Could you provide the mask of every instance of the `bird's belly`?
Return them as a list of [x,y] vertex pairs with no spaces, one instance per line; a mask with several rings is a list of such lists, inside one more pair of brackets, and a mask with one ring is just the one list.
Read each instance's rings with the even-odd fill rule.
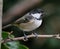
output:
[[20,29],[24,31],[30,31],[34,30],[39,27],[42,23],[42,20],[35,20],[34,22],[30,23],[24,23],[20,24]]

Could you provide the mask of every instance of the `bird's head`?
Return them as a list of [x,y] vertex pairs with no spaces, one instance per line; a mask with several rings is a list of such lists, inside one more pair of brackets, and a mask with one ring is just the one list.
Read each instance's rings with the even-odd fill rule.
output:
[[43,16],[42,16],[44,12],[42,9],[34,9],[28,13],[30,14],[30,15],[37,19],[42,19]]
[[33,10],[26,14],[25,17],[25,23],[30,22],[30,21],[33,22],[34,20],[35,19],[39,20],[43,18],[43,16],[42,16],[44,12],[42,9],[33,9]]

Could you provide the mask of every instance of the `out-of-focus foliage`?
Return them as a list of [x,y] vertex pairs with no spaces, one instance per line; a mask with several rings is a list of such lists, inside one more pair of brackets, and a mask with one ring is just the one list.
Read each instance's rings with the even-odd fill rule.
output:
[[47,39],[47,40],[43,46],[42,45],[42,49],[60,49],[60,40],[54,38],[51,38]]
[[[20,45],[18,41],[7,42],[7,43],[4,43],[4,45],[2,45],[6,47],[6,49],[29,49],[25,46],[20,44]],[[3,49],[3,47],[2,48]],[[4,49],[5,49],[5,48]]]
[[2,48],[0,49],[28,49],[26,46],[22,45],[17,41],[11,41],[13,42],[9,42],[2,44]]
[[[12,41],[10,42],[2,43],[1,45],[1,49],[27,49],[29,48],[24,45],[22,45],[18,42],[20,41]],[[2,32],[2,37],[5,41],[9,36],[8,32]],[[10,38],[11,39],[13,38],[11,36],[14,36],[12,35],[10,35]]]
[[8,37],[8,32],[3,31],[2,34],[3,39],[7,39]]
[[[45,14],[45,19],[44,17],[43,22],[40,28],[39,28],[35,30],[39,33],[37,34],[59,34],[60,32],[60,1],[58,0],[42,0],[45,1],[41,4],[43,5],[39,5],[40,8],[44,10]],[[21,43],[28,46],[30,49],[60,49],[60,40],[53,38],[44,39],[46,38],[41,38],[35,39],[37,38],[32,38],[27,41],[28,42],[20,41],[20,43]],[[4,0],[4,1],[3,5],[4,3],[3,10],[4,12],[10,8],[11,6],[12,8],[12,5],[16,4],[17,1],[20,1],[18,0],[12,0],[14,1],[10,0]],[[5,31],[9,31],[13,30],[15,32],[13,34],[16,36],[22,36],[23,32],[19,29],[16,27],[8,27],[10,28],[6,28]],[[30,33],[25,33],[28,34]]]
[[9,32],[2,31],[2,35],[3,39],[7,39],[8,38],[13,39],[15,37],[13,35],[9,34]]

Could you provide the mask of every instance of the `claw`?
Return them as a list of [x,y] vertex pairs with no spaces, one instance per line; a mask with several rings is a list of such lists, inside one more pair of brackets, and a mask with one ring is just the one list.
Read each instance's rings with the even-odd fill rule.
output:
[[27,41],[28,39],[25,33],[24,34],[24,39],[22,40]]
[[35,37],[38,38],[38,34],[36,33],[34,33]]

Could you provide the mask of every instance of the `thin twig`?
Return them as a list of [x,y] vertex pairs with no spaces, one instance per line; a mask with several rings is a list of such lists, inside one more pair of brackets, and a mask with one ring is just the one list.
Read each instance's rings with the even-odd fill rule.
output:
[[[38,38],[55,38],[60,39],[59,34],[54,34],[56,35],[38,35]],[[24,40],[24,36],[20,37],[18,37],[11,39],[13,40],[9,39],[4,40],[6,41],[2,40],[2,43],[11,41],[14,40],[12,41],[20,40]],[[29,35],[28,34],[27,38],[31,38],[36,36],[33,34]]]

